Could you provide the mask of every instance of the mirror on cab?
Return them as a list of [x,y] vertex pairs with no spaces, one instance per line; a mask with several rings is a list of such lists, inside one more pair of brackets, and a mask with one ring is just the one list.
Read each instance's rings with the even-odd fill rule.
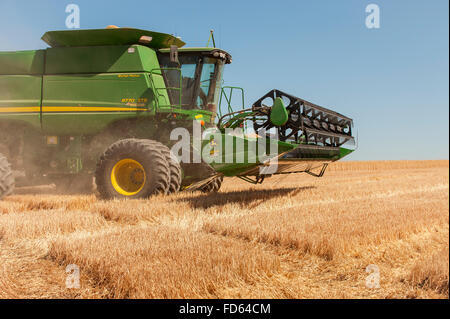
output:
[[178,47],[175,45],[171,45],[170,48],[170,62],[175,63],[178,65],[179,65],[178,54]]

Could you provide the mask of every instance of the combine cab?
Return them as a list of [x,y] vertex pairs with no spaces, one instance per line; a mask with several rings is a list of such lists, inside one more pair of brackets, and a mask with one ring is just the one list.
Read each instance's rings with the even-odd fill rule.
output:
[[[10,194],[15,187],[53,183],[70,191],[89,191],[94,185],[100,198],[145,198],[157,193],[171,193],[185,190],[218,191],[224,176],[235,176],[253,183],[259,183],[271,175],[305,172],[317,176],[322,176],[328,164],[343,157],[352,151],[347,145],[353,144],[352,119],[278,90],[270,91],[250,107],[231,108],[231,97],[221,85],[224,66],[232,62],[230,53],[217,48],[185,48],[182,40],[167,34],[128,28],[58,31],[47,32],[42,38],[50,47],[44,50],[12,52],[0,52],[0,197]],[[228,110],[223,116],[221,108]]]

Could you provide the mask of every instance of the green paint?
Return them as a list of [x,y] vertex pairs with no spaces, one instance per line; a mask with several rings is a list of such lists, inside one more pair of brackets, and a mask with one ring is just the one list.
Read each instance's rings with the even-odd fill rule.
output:
[[171,35],[157,32],[130,28],[119,28],[117,29],[101,29],[79,30],[50,31],[45,33],[41,39],[53,47],[71,47],[92,46],[115,45],[130,45],[140,43],[139,41],[142,36],[152,37],[152,40],[147,44],[147,46],[158,49],[163,48],[167,48],[174,44],[178,47],[182,47],[185,43],[179,39]]
[[44,60],[45,50],[38,50],[34,51],[27,51],[5,52],[0,52],[0,75],[33,75],[42,74],[44,69]]
[[339,159],[340,159],[348,155],[354,151],[354,150],[349,149],[341,147],[340,148],[340,152]]
[[286,109],[282,99],[278,97],[274,100],[274,103],[271,110],[270,116],[270,120],[273,125],[277,126],[281,126],[285,124],[287,122],[288,118],[288,113]]
[[159,67],[155,50],[141,45],[122,45],[118,46],[79,47],[72,47],[50,48],[46,50],[46,68],[45,73],[50,75],[59,74],[81,74],[106,73],[149,72],[153,69]]

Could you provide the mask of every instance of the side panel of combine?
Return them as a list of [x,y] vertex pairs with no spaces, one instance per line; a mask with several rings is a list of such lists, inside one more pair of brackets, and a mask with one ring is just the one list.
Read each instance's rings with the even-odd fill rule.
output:
[[131,73],[126,75],[118,74],[111,74],[89,75],[81,74],[45,76],[44,80],[43,117],[43,131],[48,134],[94,134],[100,132],[111,123],[118,120],[129,118],[135,118],[153,107],[149,103],[152,99],[144,74]]
[[22,124],[27,123],[37,128],[40,128],[40,109],[41,97],[42,75],[44,67],[44,50],[36,51],[6,52],[0,53],[0,114],[4,115],[8,114],[8,121],[15,121]]
[[70,48],[54,48],[48,49],[44,81],[43,104],[43,129],[46,134],[55,134],[59,135],[70,134],[94,134],[100,132],[111,123],[123,119],[150,115],[155,113],[155,107],[153,91],[148,74],[151,70],[158,67],[155,51],[149,48],[135,45],[137,46],[113,46]]

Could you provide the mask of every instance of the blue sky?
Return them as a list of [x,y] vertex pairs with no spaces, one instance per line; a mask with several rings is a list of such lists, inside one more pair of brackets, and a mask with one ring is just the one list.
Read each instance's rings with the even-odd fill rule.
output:
[[[79,5],[81,13],[81,28],[103,28],[109,24],[147,29],[179,35],[190,46],[205,46],[211,28],[215,30],[216,44],[233,55],[233,63],[224,71],[225,84],[245,87],[246,104],[250,105],[269,90],[275,88],[333,109],[354,119],[359,138],[359,149],[348,158],[355,160],[382,159],[449,159],[449,35],[448,0],[419,1],[393,0],[267,1],[132,1],[42,0],[38,1],[0,0],[0,51],[45,48],[46,44],[39,39],[45,31],[66,29],[66,5],[73,3]],[[370,2],[380,6],[380,29],[369,29],[365,27],[366,7]]]

